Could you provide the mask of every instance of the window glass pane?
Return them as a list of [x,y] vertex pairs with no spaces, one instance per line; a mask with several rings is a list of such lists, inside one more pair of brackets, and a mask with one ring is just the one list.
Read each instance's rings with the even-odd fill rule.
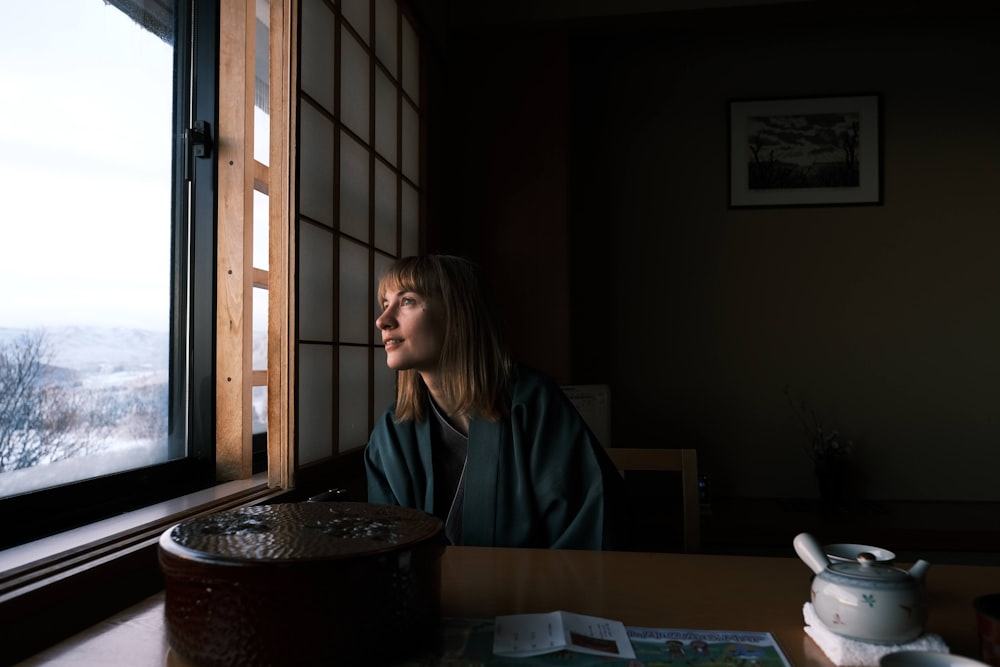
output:
[[267,167],[269,163],[269,139],[270,121],[268,113],[258,107],[254,107],[254,159]]
[[396,372],[387,366],[384,347],[375,347],[373,351],[374,385],[374,415],[376,419],[396,400]]
[[328,226],[333,227],[333,194],[334,124],[314,107],[304,102],[301,106],[301,135],[310,139],[300,142],[298,149],[301,168],[299,174],[300,199],[299,204],[301,213]]
[[420,64],[419,43],[415,30],[408,20],[404,18],[402,25],[402,86],[407,95],[418,105],[420,104],[419,93],[419,68]]
[[[0,31],[0,83],[6,103],[0,105],[0,219],[5,223],[0,258],[0,372],[0,497],[166,461],[168,454],[172,196],[173,16],[144,17],[141,23],[101,0],[37,0],[6,5]],[[128,140],[108,140],[109,121],[116,137]]]
[[365,344],[370,343],[369,308],[369,286],[368,253],[367,247],[347,239],[342,239],[340,245],[340,289],[339,293],[340,337],[342,342]]
[[385,75],[382,71],[378,70],[376,74],[376,105],[375,114],[376,130],[375,145],[377,152],[394,166],[398,166],[396,145],[397,131],[396,121],[397,117],[397,88]]
[[269,11],[268,2],[257,2],[256,38],[255,43],[255,95],[254,118],[254,159],[265,165],[269,165],[269,54]]
[[370,11],[371,7],[370,0],[341,0],[342,10],[343,16],[350,24],[362,37],[365,44],[370,44],[370,24],[371,26]]
[[340,175],[340,229],[344,233],[366,242],[369,238],[369,211],[370,183],[369,167],[370,151],[353,139],[345,132],[341,132]]
[[370,58],[362,46],[346,29],[342,29],[341,110],[341,121],[364,141],[370,144],[369,120],[370,98]]
[[252,263],[255,268],[267,270],[269,266],[269,196],[258,191],[254,191],[253,196],[253,256]]
[[410,256],[419,254],[419,194],[417,190],[404,181],[402,185],[401,238],[401,255]]
[[339,415],[339,451],[344,452],[366,445],[370,432],[368,422],[369,390],[368,363],[370,347],[340,346]]
[[380,249],[396,255],[396,212],[397,192],[396,187],[397,175],[381,161],[376,161],[375,176],[375,245]]
[[[393,259],[375,252],[375,282],[372,288],[372,301],[375,305],[375,313],[381,312],[381,307],[378,302],[378,282],[392,263]],[[382,345],[382,334],[375,325],[374,319],[369,323],[372,333],[372,345]]]
[[299,226],[300,241],[299,246],[299,338],[303,340],[333,342],[333,295],[334,283],[333,274],[334,258],[333,254],[334,242],[333,232],[302,221]]
[[394,78],[398,78],[397,69],[397,16],[398,12],[395,0],[375,0],[376,6],[376,34],[375,38],[376,56]]
[[334,348],[330,345],[299,344],[298,349],[299,361],[298,384],[298,397],[299,413],[296,421],[299,440],[299,464],[306,464],[331,456],[334,452],[334,446],[332,422],[333,390],[332,380],[334,376],[333,359]]
[[335,112],[334,100],[335,86],[334,82],[335,66],[335,17],[323,0],[305,0],[302,4],[301,33],[301,47],[302,51],[300,85],[302,89],[325,108],[331,114]]
[[252,335],[252,370],[267,370],[267,363],[268,341],[267,336],[268,314],[268,290],[254,287],[252,291],[252,316],[253,320]]
[[407,100],[403,100],[402,107],[402,171],[413,183],[419,183],[419,118],[416,110]]
[[252,388],[252,434],[259,434],[267,432],[267,386],[257,386]]

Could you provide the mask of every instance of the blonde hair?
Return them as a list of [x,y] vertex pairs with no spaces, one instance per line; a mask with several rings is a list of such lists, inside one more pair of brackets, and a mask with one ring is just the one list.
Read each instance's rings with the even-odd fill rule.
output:
[[[441,389],[458,412],[497,422],[509,413],[508,391],[513,371],[513,366],[478,267],[471,260],[447,255],[425,255],[398,259],[380,278],[377,294],[379,309],[388,293],[406,290],[416,292],[440,304],[443,336],[439,366]],[[418,372],[412,369],[397,372],[396,421],[425,420],[424,399],[427,390]]]

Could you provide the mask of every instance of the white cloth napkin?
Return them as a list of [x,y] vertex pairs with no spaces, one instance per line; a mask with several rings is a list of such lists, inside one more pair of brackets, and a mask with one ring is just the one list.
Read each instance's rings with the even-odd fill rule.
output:
[[804,629],[832,662],[839,666],[864,667],[878,667],[880,658],[887,654],[904,650],[949,652],[948,647],[939,635],[931,633],[925,633],[905,644],[887,645],[869,643],[850,639],[836,634],[826,628],[818,618],[811,602],[805,602],[803,609],[803,614],[806,625]]

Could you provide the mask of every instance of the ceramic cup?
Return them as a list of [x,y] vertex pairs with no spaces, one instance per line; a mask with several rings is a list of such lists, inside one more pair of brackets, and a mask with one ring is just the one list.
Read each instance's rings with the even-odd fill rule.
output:
[[980,650],[980,657],[983,662],[996,667],[1000,667],[1000,592],[977,597],[973,602],[978,630]]
[[987,667],[984,663],[962,656],[947,653],[916,651],[901,651],[888,654],[880,658],[879,663],[880,667]]
[[869,545],[849,543],[839,543],[837,544],[828,544],[823,546],[823,550],[831,562],[856,562],[859,554],[865,552],[870,553],[875,556],[876,562],[884,564],[890,564],[896,557],[896,553],[880,547]]

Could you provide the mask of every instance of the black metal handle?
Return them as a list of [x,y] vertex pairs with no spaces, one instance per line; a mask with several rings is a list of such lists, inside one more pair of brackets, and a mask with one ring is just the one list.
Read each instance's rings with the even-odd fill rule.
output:
[[193,127],[187,129],[186,133],[188,145],[191,151],[192,157],[203,158],[211,158],[213,142],[210,123],[207,121],[199,120],[194,122]]

